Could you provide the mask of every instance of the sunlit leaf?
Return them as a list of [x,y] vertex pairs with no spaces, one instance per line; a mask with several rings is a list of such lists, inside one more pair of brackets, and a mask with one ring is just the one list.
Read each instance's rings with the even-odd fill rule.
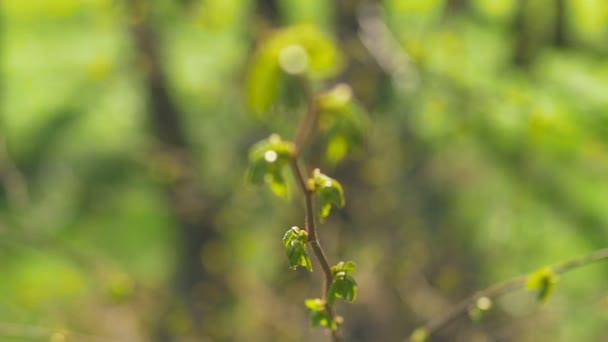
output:
[[310,312],[311,325],[314,327],[319,326],[324,326],[329,328],[335,331],[342,322],[342,317],[336,317],[334,319],[330,316],[326,306],[326,302],[321,299],[316,299],[309,299],[305,301],[305,305],[309,308]]
[[321,173],[319,169],[315,169],[313,172],[312,185],[314,191],[319,195],[320,207],[320,217],[322,219],[328,216],[331,210],[332,206],[344,207],[345,201],[343,189],[340,183],[334,179]]
[[356,266],[354,262],[349,261],[347,262],[341,262],[332,267],[332,272],[333,280],[328,291],[328,301],[331,305],[337,297],[349,302],[352,302],[356,299],[357,287],[356,281],[349,275],[355,270]]
[[306,231],[294,226],[286,232],[283,238],[283,242],[291,269],[296,269],[298,265],[304,267],[312,272],[312,262],[306,250],[306,246],[308,241],[308,235]]
[[289,161],[293,153],[294,147],[291,142],[284,141],[277,135],[272,135],[267,139],[263,140],[255,144],[251,149],[249,155],[249,167],[247,173],[247,180],[253,184],[258,184],[267,183],[272,191],[279,196],[283,197],[287,197],[289,193],[288,187],[283,175],[283,168]]
[[550,296],[554,290],[556,285],[558,281],[558,278],[550,267],[545,267],[536,271],[529,275],[526,283],[526,287],[531,290],[537,290],[538,295],[537,296],[538,301],[542,303],[547,301]]

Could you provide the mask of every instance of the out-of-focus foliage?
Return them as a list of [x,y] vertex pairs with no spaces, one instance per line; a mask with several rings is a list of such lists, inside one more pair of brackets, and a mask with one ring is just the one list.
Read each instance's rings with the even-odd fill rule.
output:
[[280,30],[275,33],[258,48],[249,68],[249,73],[247,79],[247,97],[249,106],[255,112],[264,114],[277,99],[281,93],[281,88],[285,86],[284,74],[298,74],[305,73],[313,79],[326,79],[336,74],[340,69],[342,62],[341,56],[334,42],[315,26],[309,25],[300,25]]
[[274,134],[267,139],[257,143],[251,148],[249,155],[249,160],[250,164],[247,174],[247,179],[253,184],[260,184],[264,182],[269,183],[272,191],[279,196],[286,197],[288,194],[287,184],[283,175],[285,167],[288,163],[294,152],[294,147],[292,143],[282,140],[278,135]]
[[318,105],[320,113],[319,127],[327,136],[326,156],[329,162],[334,163],[338,162],[344,159],[349,151],[355,151],[363,144],[366,119],[360,106],[353,98],[351,86],[345,84],[339,84],[319,96]]
[[[305,49],[306,75],[316,79],[316,87],[347,81],[354,94],[368,94],[369,123],[361,118],[344,87],[329,92],[319,124],[334,138],[311,148],[312,164],[340,181],[350,199],[343,209],[333,209],[319,233],[332,261],[344,256],[357,261],[357,302],[340,311],[346,317],[341,328],[349,341],[389,341],[405,339],[418,326],[480,288],[607,245],[608,153],[608,2],[600,0],[467,0],[385,0],[379,15],[399,50],[375,51],[395,58],[396,72],[384,70],[359,42],[359,32],[335,24],[343,7],[322,1],[278,1],[279,22],[296,26],[269,29],[258,23],[258,1],[231,0],[147,1],[173,102],[180,110],[200,188],[215,209],[209,219],[222,239],[202,246],[196,265],[212,274],[226,275],[224,290],[202,283],[196,291],[230,296],[230,304],[208,316],[204,327],[193,324],[184,303],[176,302],[167,313],[162,303],[172,302],[176,264],[182,253],[175,208],[168,204],[167,188],[182,176],[177,154],[159,150],[146,104],[143,75],[149,68],[133,44],[128,2],[105,0],[4,0],[0,5],[0,109],[0,266],[0,341],[24,341],[23,334],[35,332],[34,340],[60,339],[65,330],[125,341],[149,341],[157,338],[157,321],[162,315],[176,340],[209,336],[232,341],[319,341],[324,332],[310,328],[307,317],[312,313],[320,325],[338,326],[323,316],[323,303],[312,301],[303,309],[301,299],[318,293],[321,272],[285,271],[285,253],[280,240],[285,228],[303,219],[298,197],[277,202],[270,194],[245,184],[249,146],[275,132],[290,137],[304,110],[299,101],[289,101],[297,77],[281,69],[280,52],[289,47],[283,59],[299,73]],[[537,295],[552,291],[555,279],[545,273],[532,283],[535,289],[499,297],[475,324],[466,315],[441,331],[432,341],[597,341],[605,338],[607,313],[606,266],[600,264],[563,275],[546,303],[538,306]],[[352,125],[334,128],[330,115],[352,115]],[[558,3],[567,8],[559,36]],[[252,93],[251,82],[264,85],[262,93]],[[289,105],[269,108],[276,97]],[[350,154],[353,141],[361,145],[356,154]],[[426,340],[425,331],[417,332],[418,340]]]
[[310,311],[311,323],[312,327],[321,326],[327,327],[332,330],[335,330],[339,327],[340,323],[338,320],[334,319],[327,313],[326,308],[326,302],[320,299],[308,299],[305,303]]

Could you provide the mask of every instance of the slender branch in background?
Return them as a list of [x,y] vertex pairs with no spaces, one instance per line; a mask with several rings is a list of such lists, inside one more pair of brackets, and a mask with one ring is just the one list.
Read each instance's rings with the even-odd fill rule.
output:
[[0,336],[7,338],[14,338],[32,340],[68,341],[72,340],[82,342],[120,342],[120,339],[100,336],[88,334],[61,329],[54,329],[38,326],[14,323],[0,322]]
[[[478,300],[484,297],[490,299],[525,288],[531,274],[525,274],[510,279],[501,283],[496,284],[475,293],[461,301],[443,314],[430,321],[419,329],[424,332],[426,336],[431,336],[464,313],[468,311]],[[550,268],[555,275],[563,274],[575,269],[592,264],[596,262],[608,259],[608,248],[604,248],[583,256],[572,259],[550,266]],[[405,341],[417,341],[410,337]]]

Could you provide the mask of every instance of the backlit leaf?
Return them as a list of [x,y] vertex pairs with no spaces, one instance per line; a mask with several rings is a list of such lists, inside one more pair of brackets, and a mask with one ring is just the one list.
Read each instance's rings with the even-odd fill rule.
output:
[[286,232],[283,238],[283,242],[291,269],[296,269],[298,265],[304,267],[312,272],[312,262],[306,250],[308,239],[308,235],[306,231],[294,226]]
[[558,280],[557,276],[550,267],[544,267],[530,274],[528,278],[526,283],[526,287],[531,290],[537,290],[538,292],[537,299],[542,303],[547,301],[547,300],[554,290]]
[[331,210],[332,206],[342,207],[345,205],[345,201],[343,189],[340,183],[334,179],[322,174],[318,169],[313,170],[312,186],[314,191],[319,195],[320,207],[320,217],[322,219],[328,216]]

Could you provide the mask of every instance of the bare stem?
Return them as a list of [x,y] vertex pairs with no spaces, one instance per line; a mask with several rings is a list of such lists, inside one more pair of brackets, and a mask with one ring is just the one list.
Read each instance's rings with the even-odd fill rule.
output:
[[[422,327],[429,336],[434,334],[448,324],[465,312],[482,297],[491,298],[495,298],[511,292],[514,292],[525,287],[529,275],[529,274],[520,275],[505,281],[501,283],[495,284],[485,289],[479,291],[466,298],[441,315],[430,321]],[[589,254],[568,260],[554,265],[550,267],[555,274],[563,274],[575,269],[592,264],[596,262],[608,259],[608,248],[604,248],[595,251]]]

